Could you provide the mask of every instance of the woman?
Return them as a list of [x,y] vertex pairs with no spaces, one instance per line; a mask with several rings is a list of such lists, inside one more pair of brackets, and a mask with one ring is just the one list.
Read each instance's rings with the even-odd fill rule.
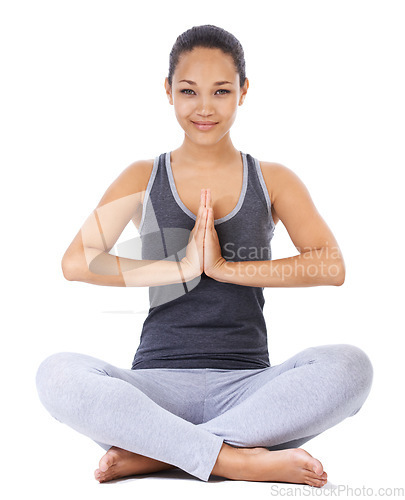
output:
[[[170,55],[169,76],[164,80],[167,96],[185,133],[182,146],[150,160],[133,162],[110,186],[65,253],[61,264],[66,279],[111,286],[149,286],[150,306],[131,369],[120,368],[85,354],[65,352],[51,355],[40,364],[36,380],[41,401],[53,417],[94,440],[107,451],[94,474],[98,482],[177,467],[206,482],[212,474],[235,480],[288,482],[321,487],[328,481],[322,463],[299,446],[358,411],[368,396],[374,371],[367,355],[356,346],[343,344],[309,347],[279,365],[270,366],[263,309],[263,287],[342,285],[345,274],[344,262],[336,240],[317,211],[304,184],[291,170],[279,164],[261,161],[234,148],[229,131],[249,89],[242,46],[234,36],[219,27],[208,25],[194,27],[178,37]],[[108,254],[130,220],[136,225],[142,240],[142,259],[118,257]],[[277,221],[281,219],[300,255],[272,261],[270,244]]]

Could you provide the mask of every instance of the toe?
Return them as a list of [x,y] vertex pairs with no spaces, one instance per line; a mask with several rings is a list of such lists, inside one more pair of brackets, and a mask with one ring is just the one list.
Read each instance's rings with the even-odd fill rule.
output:
[[312,471],[306,471],[306,478],[311,481],[317,481],[326,482],[327,478],[326,477],[325,478],[326,474],[319,475]]
[[309,471],[314,472],[317,476],[322,476],[323,472],[323,467],[321,463],[318,459],[315,458],[306,451],[298,447],[297,451],[303,452],[306,454],[304,455],[296,455],[299,457],[304,460],[304,468],[305,468]]
[[322,476],[323,472],[323,467],[320,461],[316,459],[313,459],[314,461],[311,468],[318,476]]
[[308,483],[310,486],[317,487],[321,487],[325,484],[325,480],[313,478],[308,478]]
[[97,481],[101,482],[103,475],[103,473],[98,469],[94,472],[94,476]]
[[101,472],[105,472],[113,465],[114,461],[114,457],[112,453],[107,453],[101,458],[99,464],[99,468]]

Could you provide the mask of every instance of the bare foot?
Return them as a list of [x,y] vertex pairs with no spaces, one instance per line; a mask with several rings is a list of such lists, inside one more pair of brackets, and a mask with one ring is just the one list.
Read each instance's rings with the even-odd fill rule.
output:
[[323,469],[321,462],[313,457],[303,449],[299,448],[271,451],[261,447],[251,448],[235,448],[224,443],[212,472],[212,474],[236,480],[253,481],[274,481],[301,484],[307,484],[311,486],[320,487],[327,483],[327,474]]
[[141,455],[113,446],[107,452],[101,459],[99,463],[99,469],[96,469],[94,473],[95,479],[101,483],[120,478],[139,474],[143,474],[175,468],[175,466]]

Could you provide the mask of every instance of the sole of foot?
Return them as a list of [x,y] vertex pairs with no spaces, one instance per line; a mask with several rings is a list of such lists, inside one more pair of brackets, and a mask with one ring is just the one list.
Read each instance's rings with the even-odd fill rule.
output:
[[116,479],[135,475],[144,474],[175,468],[175,466],[141,455],[113,446],[107,452],[101,459],[99,463],[99,468],[94,471],[94,478],[101,483]]

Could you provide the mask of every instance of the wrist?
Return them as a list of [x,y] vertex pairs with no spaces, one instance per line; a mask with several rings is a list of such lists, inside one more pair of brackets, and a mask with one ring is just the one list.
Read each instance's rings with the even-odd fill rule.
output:
[[210,269],[204,269],[205,274],[211,278],[217,281],[224,281],[224,278],[223,280],[225,274],[226,268],[225,266],[227,262],[225,258],[221,257]]
[[180,272],[182,277],[182,281],[187,282],[201,275],[202,274],[202,270],[200,271],[195,269],[195,268],[185,256],[179,263],[180,267]]

